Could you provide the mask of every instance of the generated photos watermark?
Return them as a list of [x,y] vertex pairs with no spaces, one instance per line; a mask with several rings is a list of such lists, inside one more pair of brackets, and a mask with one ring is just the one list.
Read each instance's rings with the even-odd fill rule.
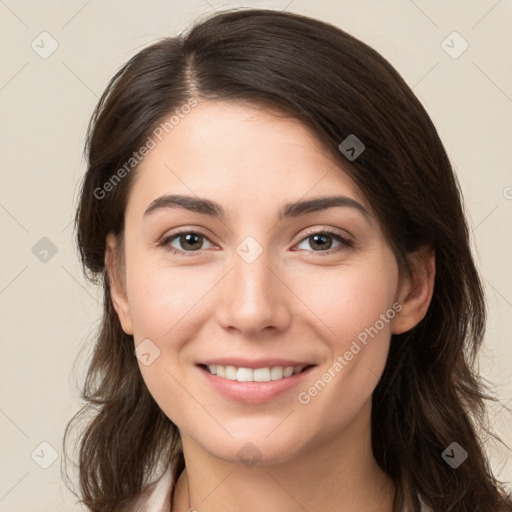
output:
[[136,151],[132,155],[122,167],[121,167],[100,187],[95,188],[93,194],[96,199],[101,200],[105,198],[121,181],[125,177],[138,166],[149,152],[157,146],[156,138],[160,142],[163,138],[164,134],[167,134],[175,128],[180,122],[180,120],[185,118],[198,103],[195,98],[190,98],[187,103],[183,105],[178,109],[174,110],[173,114],[160,124],[152,131],[152,135],[148,136],[144,144]]
[[314,384],[304,391],[299,392],[297,398],[300,404],[306,405],[326,387],[329,382],[338,375],[361,350],[368,344],[369,338],[373,339],[402,309],[402,305],[396,301],[385,313],[381,314],[378,320],[371,326],[366,328],[358,334],[357,340],[352,340],[350,347],[343,355],[338,355],[335,361],[320,378],[316,380]]

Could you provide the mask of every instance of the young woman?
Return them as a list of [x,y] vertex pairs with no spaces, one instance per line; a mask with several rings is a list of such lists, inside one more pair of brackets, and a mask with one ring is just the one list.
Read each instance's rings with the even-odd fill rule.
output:
[[95,412],[79,440],[80,500],[92,511],[211,511],[462,512],[512,511],[512,501],[491,471],[483,446],[485,390],[473,365],[484,334],[485,309],[481,283],[472,256],[460,189],[445,150],[427,113],[397,72],[376,51],[336,27],[307,17],[273,10],[231,10],[199,21],[186,34],[160,41],[137,54],[112,78],[91,120],[87,143],[88,167],[76,216],[78,247],[87,274],[104,286],[104,314],[83,392],[87,404],[81,412]]

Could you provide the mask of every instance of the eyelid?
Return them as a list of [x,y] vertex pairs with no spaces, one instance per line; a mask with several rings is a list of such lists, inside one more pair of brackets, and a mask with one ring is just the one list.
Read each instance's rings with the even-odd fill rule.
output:
[[337,228],[333,228],[329,227],[322,228],[317,226],[313,226],[315,227],[310,228],[304,233],[302,235],[300,239],[297,243],[302,241],[306,238],[315,234],[327,234],[338,237],[342,238],[344,241],[352,243],[354,242],[354,237],[348,231]]

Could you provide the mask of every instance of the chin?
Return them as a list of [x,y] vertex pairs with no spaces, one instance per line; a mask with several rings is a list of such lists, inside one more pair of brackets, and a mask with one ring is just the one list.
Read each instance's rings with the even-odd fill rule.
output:
[[[283,429],[279,434],[275,431],[269,434],[272,429],[266,430],[263,434],[261,430],[255,431],[253,436],[246,428],[244,433],[239,435],[231,430],[233,438],[221,434],[220,439],[210,437],[199,443],[205,450],[215,457],[230,463],[240,464],[247,467],[284,463],[297,457],[305,448],[308,443],[306,439],[299,439],[288,430]],[[280,422],[273,422],[274,427]]]

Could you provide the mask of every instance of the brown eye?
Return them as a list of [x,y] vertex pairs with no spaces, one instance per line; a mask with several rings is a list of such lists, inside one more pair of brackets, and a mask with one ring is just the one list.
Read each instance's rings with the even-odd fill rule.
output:
[[203,233],[190,231],[183,231],[178,233],[175,233],[163,239],[160,245],[164,246],[170,250],[175,254],[192,255],[199,252],[204,248],[203,245],[205,240],[210,241]]
[[[314,250],[308,252],[326,253],[330,254],[339,250],[342,250],[353,246],[353,242],[337,233],[329,231],[323,231],[315,233],[309,235],[302,240],[299,245],[305,242]],[[339,243],[333,247],[333,240]]]
[[197,250],[201,248],[202,244],[202,236],[195,233],[189,233],[187,234],[182,234],[177,237],[180,243],[182,248],[186,250]]

